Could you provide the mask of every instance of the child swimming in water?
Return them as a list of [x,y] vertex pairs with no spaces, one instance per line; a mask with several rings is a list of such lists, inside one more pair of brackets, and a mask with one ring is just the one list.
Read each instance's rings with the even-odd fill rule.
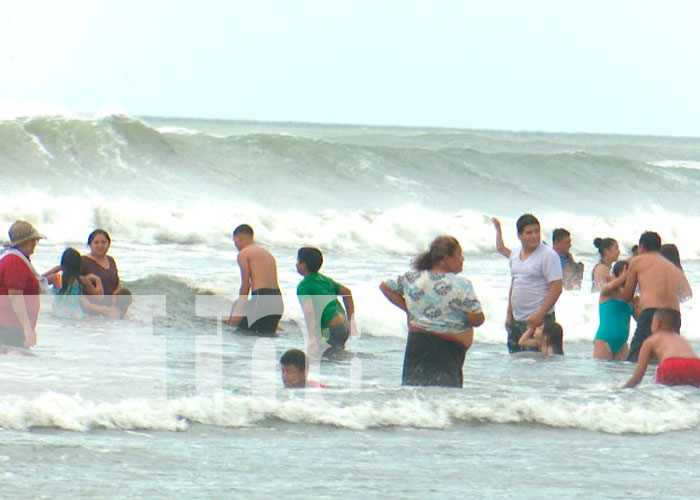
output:
[[656,371],[655,382],[664,385],[688,385],[700,387],[700,360],[689,342],[681,336],[677,328],[677,311],[669,308],[658,308],[652,317],[651,334],[642,344],[634,373],[624,386],[626,388],[636,387],[644,377],[650,357],[654,357],[660,361]]
[[546,322],[543,326],[535,329],[531,328],[527,329],[520,338],[518,344],[523,347],[537,348],[543,354],[548,355],[553,354],[560,355],[564,355],[563,346],[563,329],[557,322]]
[[282,379],[285,388],[325,388],[326,386],[318,382],[307,379],[307,359],[305,353],[298,349],[290,349],[284,353],[280,359],[280,363]]

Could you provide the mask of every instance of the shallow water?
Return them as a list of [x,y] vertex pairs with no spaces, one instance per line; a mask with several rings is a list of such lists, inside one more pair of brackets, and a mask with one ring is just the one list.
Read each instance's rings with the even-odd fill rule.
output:
[[[94,318],[77,322],[52,317],[50,298],[42,303],[35,358],[0,357],[0,498],[201,498],[336,497],[429,498],[465,496],[479,498],[541,498],[545,496],[609,498],[696,498],[700,419],[700,392],[695,389],[662,387],[652,384],[653,366],[638,390],[621,390],[633,368],[632,364],[592,361],[592,341],[597,325],[597,296],[590,293],[590,269],[596,261],[592,237],[614,235],[625,250],[649,227],[679,245],[691,286],[700,283],[700,241],[693,232],[700,162],[696,139],[686,139],[259,124],[112,117],[95,121],[52,117],[0,122],[0,136],[15,137],[0,154],[3,176],[0,223],[28,217],[46,235],[32,260],[40,271],[55,265],[68,244],[84,251],[83,239],[96,225],[109,229],[122,280],[136,294],[128,322]],[[487,318],[466,358],[464,389],[400,388],[406,318],[378,292],[379,281],[406,271],[413,256],[440,233],[454,234],[465,248],[465,276],[472,281]],[[569,227],[574,237],[574,254],[585,263],[583,291],[564,293],[557,304],[557,318],[564,328],[566,356],[507,355],[503,325],[510,279],[507,260],[493,253],[494,234],[488,214],[503,218],[506,245],[515,245],[513,221],[524,210],[539,215],[545,239],[555,226]],[[283,390],[277,360],[286,349],[303,346],[302,315],[296,297],[295,249],[316,244],[325,252],[324,272],[353,290],[359,331],[341,359],[312,366],[311,377],[332,387],[326,390]],[[277,338],[242,337],[220,323],[240,279],[229,231],[242,221],[254,225],[258,241],[276,256],[285,304],[284,329]],[[700,349],[700,322],[694,299],[682,305],[684,335]],[[624,193],[600,187],[600,178],[630,180]],[[206,300],[220,300],[220,315],[201,306]],[[94,184],[114,186],[111,194],[96,193]]]

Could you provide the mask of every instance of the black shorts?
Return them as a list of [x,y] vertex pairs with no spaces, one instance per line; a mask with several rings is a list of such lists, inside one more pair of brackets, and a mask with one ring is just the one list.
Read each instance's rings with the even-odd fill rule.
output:
[[415,386],[463,387],[463,367],[467,348],[460,344],[428,333],[410,331],[408,335],[403,366],[402,385]]
[[[524,351],[539,351],[539,349],[534,347],[521,347],[518,343],[521,336],[528,328],[528,326],[525,321],[519,321],[512,319],[509,327],[507,330],[508,335],[507,342],[507,346],[509,353],[512,353]],[[555,321],[555,315],[553,311],[552,313],[546,315],[544,319],[544,323],[553,322]]]
[[247,304],[246,315],[239,325],[239,329],[243,330],[248,333],[265,334],[270,335],[275,334],[283,312],[283,304],[280,289],[259,289],[252,292],[250,302]]
[[334,326],[324,330],[323,333],[323,337],[326,342],[334,348],[338,348],[342,349],[345,345],[349,336],[349,330],[347,324],[342,324],[340,325]]
[[[640,314],[634,334],[631,343],[627,361],[637,362],[640,350],[643,343],[651,334],[651,325],[654,314],[658,308],[648,308],[643,310]],[[679,333],[681,325],[681,315],[679,311],[674,311],[677,313],[676,325],[675,331]]]

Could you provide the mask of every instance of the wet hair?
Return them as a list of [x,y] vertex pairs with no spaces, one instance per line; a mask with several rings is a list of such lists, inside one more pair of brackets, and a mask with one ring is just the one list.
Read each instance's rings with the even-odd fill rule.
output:
[[122,313],[126,313],[126,312],[129,307],[133,302],[133,298],[132,293],[129,289],[123,288],[114,296],[114,304]]
[[87,244],[88,245],[90,245],[95,237],[96,236],[102,234],[100,235],[106,236],[105,237],[110,245],[111,243],[111,238],[107,231],[103,229],[98,228],[91,232],[88,237]]
[[62,295],[66,293],[68,289],[78,278],[82,261],[80,253],[73,248],[67,248],[62,255],[60,263],[62,272],[61,281],[62,285],[58,293],[58,294]]
[[323,263],[323,257],[321,252],[319,249],[311,247],[303,247],[298,250],[297,259],[300,262],[304,263],[310,273],[316,273],[321,267]]
[[233,236],[236,236],[240,234],[246,235],[252,237],[253,237],[254,233],[252,228],[250,225],[246,224],[242,224],[238,226],[237,226],[233,232]]
[[432,241],[429,250],[420,254],[414,259],[412,264],[414,269],[418,271],[428,270],[432,269],[434,265],[441,261],[445,257],[451,256],[461,247],[457,239],[451,236],[439,236]]
[[288,365],[295,366],[301,371],[306,372],[306,356],[304,352],[298,349],[290,349],[283,354],[280,359],[280,364],[284,366]]
[[675,244],[662,244],[660,251],[661,255],[673,263],[677,267],[682,270],[678,248]]
[[618,242],[614,239],[609,237],[603,238],[594,238],[593,244],[598,250],[601,257],[604,255],[605,250],[609,249]]
[[615,277],[619,277],[624,271],[626,269],[629,267],[629,262],[625,260],[618,260],[614,265],[612,269],[612,272]]
[[643,248],[648,251],[661,251],[661,239],[657,232],[647,231],[640,236],[639,242],[639,246]]
[[547,342],[547,344],[553,348],[554,354],[564,355],[563,346],[563,330],[560,324],[550,321],[545,323],[542,332]]
[[534,215],[530,214],[523,214],[517,219],[516,226],[518,234],[522,234],[525,228],[530,225],[535,225],[540,226],[538,219]]
[[669,331],[678,332],[678,324],[679,312],[676,310],[668,308],[658,308],[655,312],[651,321],[655,320],[661,330]]
[[558,228],[553,231],[552,237],[552,241],[554,245],[555,244],[562,239],[570,236],[570,232],[567,230],[563,228]]

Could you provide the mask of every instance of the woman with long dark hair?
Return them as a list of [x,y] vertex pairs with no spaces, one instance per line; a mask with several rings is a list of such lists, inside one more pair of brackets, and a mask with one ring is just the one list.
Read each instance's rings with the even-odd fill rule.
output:
[[407,313],[408,321],[408,336],[405,353],[402,381],[403,385],[463,387],[463,368],[466,353],[473,341],[473,328],[482,325],[485,319],[480,303],[469,280],[456,275],[462,271],[464,258],[458,241],[453,236],[440,236],[431,243],[429,250],[418,255],[413,262],[414,269],[396,278],[383,281],[379,287],[389,301]]
[[592,270],[592,288],[591,292],[599,292],[605,284],[613,279],[611,275],[612,265],[619,258],[620,252],[618,242],[612,238],[609,237],[605,238],[595,238],[593,243],[600,255],[600,260],[595,265]]

